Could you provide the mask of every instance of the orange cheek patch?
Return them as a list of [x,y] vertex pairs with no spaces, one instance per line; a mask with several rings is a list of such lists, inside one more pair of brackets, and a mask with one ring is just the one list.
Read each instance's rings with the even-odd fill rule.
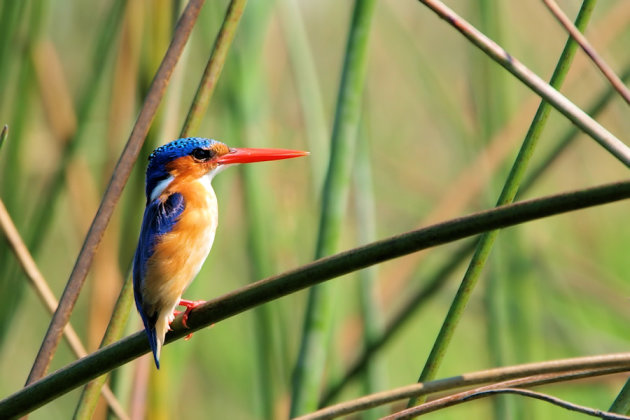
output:
[[185,183],[201,177],[210,170],[210,166],[214,163],[208,162],[203,163],[195,161],[191,156],[183,156],[172,161],[166,165],[166,168],[175,178],[180,180],[180,182]]

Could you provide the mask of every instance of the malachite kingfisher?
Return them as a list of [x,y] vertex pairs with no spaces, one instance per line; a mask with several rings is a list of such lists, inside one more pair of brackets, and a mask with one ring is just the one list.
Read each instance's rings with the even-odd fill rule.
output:
[[181,300],[183,293],[200,270],[212,246],[218,221],[217,199],[211,185],[212,178],[223,169],[233,164],[275,160],[306,156],[308,152],[280,149],[231,148],[216,140],[201,138],[182,138],[159,147],[150,154],[146,175],[146,206],[133,267],[133,281],[135,302],[143,322],[158,370],[160,351],[170,324],[175,316],[175,309],[178,305],[187,307],[182,321],[185,326],[190,311],[202,301]]

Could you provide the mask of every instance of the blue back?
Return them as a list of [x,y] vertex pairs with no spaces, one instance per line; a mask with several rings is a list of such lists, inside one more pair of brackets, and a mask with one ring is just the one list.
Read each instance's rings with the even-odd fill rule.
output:
[[159,361],[157,357],[157,340],[155,326],[158,313],[147,313],[143,300],[141,290],[146,274],[147,262],[154,252],[155,246],[160,236],[171,231],[185,207],[185,202],[182,194],[176,193],[171,195],[163,202],[157,198],[146,207],[139,240],[133,264],[133,274],[134,296],[137,308],[141,316],[153,352],[156,365],[159,370]]

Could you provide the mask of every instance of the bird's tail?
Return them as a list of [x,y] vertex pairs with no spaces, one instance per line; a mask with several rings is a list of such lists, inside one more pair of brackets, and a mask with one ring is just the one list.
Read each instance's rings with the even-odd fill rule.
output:
[[170,322],[172,321],[172,314],[169,318],[169,311],[163,311],[159,313],[159,314],[154,325],[153,336],[154,334],[155,346],[151,344],[156,364],[159,370],[159,362],[160,352],[165,340],[165,336],[169,329]]
[[153,353],[154,359],[157,369],[159,369],[160,365],[159,361],[161,348],[163,344],[164,340],[164,335],[160,341],[158,333],[156,329],[156,324],[152,322],[145,322],[145,331],[148,337],[148,340]]
[[173,319],[173,309],[164,311],[154,312],[152,316],[148,317],[143,310],[139,310],[143,322],[150,346],[152,350],[156,367],[159,369],[161,364],[159,362],[161,350],[165,340],[165,336],[169,329],[169,326]]
[[159,362],[161,350],[165,340],[165,336],[169,329],[170,320],[168,315],[161,313],[155,317],[155,322],[151,323],[152,325],[146,327],[145,330],[149,338],[149,342],[153,353],[154,359],[157,369],[161,367]]

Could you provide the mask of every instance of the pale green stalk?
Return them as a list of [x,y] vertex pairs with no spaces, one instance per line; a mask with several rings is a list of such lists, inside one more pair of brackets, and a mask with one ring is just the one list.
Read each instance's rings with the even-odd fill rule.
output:
[[[375,0],[357,0],[355,6],[347,44],[344,64],[331,140],[330,159],[323,191],[319,230],[315,258],[319,258],[334,253],[338,245],[345,212],[352,164],[354,157],[354,146],[357,136],[367,65],[367,51],[370,26],[375,5]],[[290,415],[293,417],[316,409],[324,371],[333,319],[333,291],[330,284],[311,288],[309,292],[308,300],[298,360],[294,371],[292,397]]]
[[[375,203],[373,191],[373,182],[368,141],[358,142],[354,174],[354,188],[356,200],[355,209],[357,220],[358,243],[361,244],[373,242],[376,238],[376,226]],[[363,321],[363,344],[365,348],[370,348],[382,336],[384,327],[382,313],[378,299],[377,267],[373,266],[358,272],[358,292],[360,307],[360,314]],[[364,371],[362,391],[363,394],[371,394],[386,388],[386,366],[383,359],[377,355],[374,356]],[[362,412],[362,419],[367,420],[375,420],[388,414],[382,407]],[[362,131],[362,138],[366,138]]]
[[112,4],[95,41],[94,52],[90,65],[91,69],[83,91],[75,107],[77,115],[77,128],[70,138],[62,140],[65,145],[62,151],[59,163],[37,202],[35,214],[26,239],[32,253],[37,256],[52,223],[55,212],[57,201],[65,185],[66,173],[68,165],[75,155],[83,141],[85,141],[90,118],[97,104],[97,100],[105,82],[104,77],[107,73],[107,64],[116,46],[115,39],[118,33],[127,0],[115,0]]
[[[100,349],[119,340],[123,335],[134,300],[133,295],[133,284],[130,273],[128,273],[126,281],[124,282],[118,299],[112,313],[112,317],[100,345]],[[108,375],[105,374],[100,376],[86,385],[82,392],[74,414],[74,419],[83,419],[88,420],[93,418],[95,408],[100,396],[101,390],[107,379]]]
[[285,40],[301,107],[310,155],[312,174],[316,191],[320,190],[325,176],[326,164],[325,160],[328,155],[328,146],[327,141],[329,137],[327,118],[325,114],[321,89],[316,70],[315,62],[297,0],[279,0],[278,5],[278,10]]
[[[269,129],[263,122],[267,121],[268,93],[265,88],[262,56],[264,36],[268,27],[273,5],[273,1],[254,1],[248,7],[248,12],[243,19],[237,52],[234,62],[235,74],[228,78],[231,83],[235,114],[233,120],[234,141],[243,146],[256,147],[262,145],[256,140],[269,141]],[[271,275],[274,271],[274,257],[273,252],[277,243],[270,227],[281,224],[282,218],[275,218],[269,193],[269,180],[260,176],[260,169],[252,165],[241,165],[240,169],[244,190],[244,212],[246,216],[246,227],[251,281]],[[252,350],[256,354],[257,371],[259,411],[255,417],[271,420],[276,417],[274,412],[278,393],[278,365],[283,363],[274,342],[277,329],[274,323],[274,308],[270,305],[262,305],[254,309],[253,322],[255,345]],[[279,222],[270,224],[269,219]],[[245,404],[252,405],[247,399]]]
[[[20,24],[28,23],[28,33],[24,48],[25,53],[16,61],[18,72],[14,95],[15,99],[10,120],[12,135],[12,139],[7,145],[4,151],[5,157],[5,164],[0,178],[2,197],[9,211],[13,216],[17,225],[21,226],[25,221],[29,202],[32,197],[23,181],[28,178],[22,157],[25,142],[24,133],[33,117],[32,108],[34,88],[34,72],[32,60],[30,60],[32,48],[39,40],[45,13],[46,5],[40,2],[32,5],[29,11],[30,15],[20,10],[15,17],[18,21],[15,30],[19,29]],[[0,306],[4,309],[0,315],[0,343],[4,342],[5,336],[21,302],[26,282],[13,280],[22,275],[19,269],[8,253],[0,252]],[[0,73],[0,91],[4,93],[2,100],[7,96],[1,85],[10,79],[8,73],[4,73],[2,69]],[[7,33],[8,40],[0,41],[4,45],[17,41]],[[9,5],[8,3],[24,3],[22,2],[5,2],[4,7],[10,9],[20,5]],[[0,61],[0,68],[11,67],[11,63]],[[11,54],[6,50],[0,60],[9,58]],[[10,31],[14,22],[11,22],[5,30]],[[4,115],[9,115],[8,109]]]
[[[470,49],[472,74],[479,73],[471,89],[475,89],[475,95],[478,125],[480,129],[476,143],[483,146],[503,127],[510,117],[511,112],[508,99],[510,83],[509,76],[503,69],[473,49]],[[505,294],[504,277],[506,258],[499,257],[493,260],[487,274],[487,285],[484,289],[484,305],[486,320],[485,324],[488,358],[492,366],[504,366],[505,358],[504,350],[502,343],[505,314],[501,305],[501,297]],[[502,3],[492,0],[479,0],[471,4],[478,12],[480,18],[479,30],[499,44],[506,45],[502,24],[505,20],[502,16],[505,8]],[[503,396],[491,399],[494,419],[501,419],[510,418],[510,408],[508,399]],[[490,204],[489,190],[495,191],[489,187],[484,194],[484,200]],[[500,250],[504,257],[509,257],[509,250]],[[489,185],[494,186],[494,182]]]

